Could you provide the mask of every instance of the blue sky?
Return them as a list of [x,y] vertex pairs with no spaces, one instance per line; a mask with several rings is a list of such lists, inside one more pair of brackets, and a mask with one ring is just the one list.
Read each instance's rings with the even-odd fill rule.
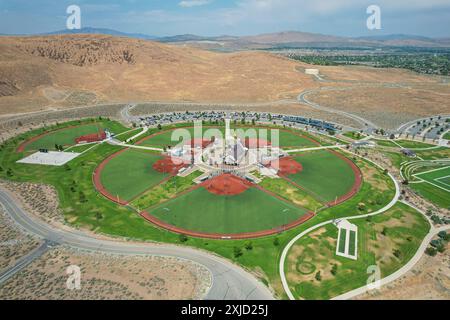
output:
[[[208,36],[217,35],[245,35],[292,30],[346,36],[359,36],[404,33],[435,37],[450,37],[450,0],[227,0],[78,0],[0,0],[0,33],[16,34],[49,32],[64,29],[66,24],[66,8],[73,4],[79,5],[82,13],[82,27],[97,27],[108,28],[126,32],[133,32],[159,36],[182,34],[189,33]],[[382,15],[382,30],[369,31],[366,27],[366,8],[372,4],[380,5]]]

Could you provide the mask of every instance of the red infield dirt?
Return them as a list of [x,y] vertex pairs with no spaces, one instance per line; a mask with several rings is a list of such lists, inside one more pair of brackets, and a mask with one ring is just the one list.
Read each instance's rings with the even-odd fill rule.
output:
[[247,138],[249,137],[245,138],[245,143],[244,143],[246,148],[262,148],[270,146],[272,144],[268,141],[263,139],[251,138]]
[[303,169],[302,165],[290,157],[284,157],[277,160],[271,161],[269,165],[271,167],[279,170],[278,173],[280,175],[284,175],[295,174],[302,171]]
[[165,157],[155,162],[152,166],[152,168],[156,171],[163,173],[168,173],[172,175],[177,174],[180,169],[184,167],[185,167],[185,165],[181,159],[177,161],[177,159],[174,159],[168,156]]
[[206,181],[201,184],[208,192],[218,195],[236,195],[244,192],[253,185],[252,183],[246,180],[231,174],[223,174],[213,178]]

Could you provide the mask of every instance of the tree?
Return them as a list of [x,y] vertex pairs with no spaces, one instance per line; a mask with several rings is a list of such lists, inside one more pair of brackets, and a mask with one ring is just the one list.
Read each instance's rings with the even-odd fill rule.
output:
[[275,246],[279,246],[280,242],[279,244],[279,240],[276,236],[273,241],[273,245]]
[[249,241],[245,243],[245,249],[248,251],[252,250],[253,248],[252,242],[250,241]]
[[11,168],[8,168],[6,173],[8,177],[12,177],[13,176],[13,172]]
[[82,203],[87,202],[87,199],[83,191],[80,191],[79,194],[79,201]]
[[426,254],[430,256],[435,256],[437,254],[437,250],[436,249],[432,247],[428,247],[425,251]]
[[179,241],[182,243],[186,243],[184,242],[188,241],[188,239],[186,235],[182,234],[179,235]]
[[160,123],[157,125],[157,129],[159,130],[162,130],[162,127]]
[[337,264],[334,264],[332,265],[331,274],[335,276],[337,274],[338,266]]
[[444,240],[448,240],[448,236],[449,236],[446,231],[440,231],[438,234],[439,237]]
[[358,206],[358,210],[363,211],[367,208],[366,207],[365,203],[359,203]]
[[235,246],[233,249],[233,253],[235,258],[237,258],[243,255],[242,249],[238,247]]
[[315,275],[315,279],[318,281],[321,281],[322,280],[321,273],[319,270]]

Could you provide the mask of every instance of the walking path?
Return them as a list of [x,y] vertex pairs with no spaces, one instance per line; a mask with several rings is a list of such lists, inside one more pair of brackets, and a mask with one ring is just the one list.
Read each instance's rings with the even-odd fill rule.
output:
[[[409,262],[399,269],[385,278],[381,279],[379,284],[380,286],[385,285],[403,276],[415,266],[419,261],[424,253],[430,242],[439,232],[444,231],[450,230],[450,225],[443,226],[439,228],[435,228],[430,220],[426,214],[419,209],[404,201],[400,201],[403,203],[415,209],[420,212],[426,217],[427,217],[431,225],[430,231],[423,240],[415,255],[411,259]],[[333,298],[332,300],[347,300],[371,290],[368,286],[363,286]]]
[[[279,271],[283,287],[290,300],[296,300],[290,289],[286,278],[285,271],[285,262],[289,251],[294,244],[300,239],[309,233],[328,224],[334,223],[334,219],[332,219],[313,226],[302,232],[293,238],[286,246],[283,250],[281,256],[279,266]],[[380,214],[385,212],[393,207],[397,202],[400,196],[400,188],[399,184],[391,173],[388,173],[389,176],[394,183],[395,187],[395,194],[393,199],[384,207],[374,212],[368,214],[339,218],[341,219],[352,220]],[[384,169],[376,163],[368,159],[364,158],[366,160],[370,162],[380,168]],[[352,154],[357,156],[362,157],[353,153]]]
[[319,150],[330,149],[336,149],[341,148],[346,146],[344,145],[333,145],[331,146],[327,146],[308,148],[302,148],[298,149],[284,150],[286,153],[290,153],[303,152]]

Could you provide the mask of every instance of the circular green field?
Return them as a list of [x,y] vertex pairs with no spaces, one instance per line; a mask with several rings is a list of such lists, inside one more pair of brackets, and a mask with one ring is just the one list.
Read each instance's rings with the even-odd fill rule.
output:
[[35,137],[28,141],[26,141],[23,147],[24,151],[35,151],[41,149],[55,150],[55,145],[61,145],[65,148],[76,144],[76,138],[86,135],[97,133],[102,130],[108,129],[108,130],[117,134],[123,132],[125,128],[118,124],[110,121],[103,120],[95,123],[79,124],[48,132]]
[[110,194],[123,200],[129,201],[150,188],[158,184],[167,177],[167,174],[156,171],[151,166],[163,157],[159,154],[135,149],[130,149],[117,155],[109,161],[101,172],[101,182],[103,186]]
[[[279,146],[287,148],[290,147],[297,147],[301,148],[310,147],[314,147],[318,145],[318,143],[311,140],[299,132],[287,129],[278,129],[266,127],[244,127],[236,126],[231,128],[235,131],[236,135],[241,138],[260,138],[275,143],[276,136],[278,133]],[[182,141],[180,137],[183,133],[183,130],[190,138],[196,138],[216,136],[224,136],[224,128],[221,126],[203,126],[203,131],[195,131],[193,127],[180,128],[176,129],[164,130],[160,132],[154,133],[140,141],[138,145],[156,147],[174,146],[180,141]]]
[[[163,227],[173,227],[181,233],[190,232],[219,235],[231,235],[251,233],[258,233],[269,230],[282,230],[287,227],[308,219],[319,209],[333,204],[332,202],[349,194],[355,187],[357,173],[352,162],[334,151],[322,150],[298,153],[292,156],[303,168],[301,172],[276,179],[265,178],[261,184],[255,185],[237,195],[220,195],[209,192],[205,187],[196,185],[193,180],[200,175],[202,171],[195,171],[186,177],[168,176],[153,169],[153,164],[163,157],[160,153],[143,150],[129,149],[114,156],[105,163],[100,176],[101,183],[110,196],[126,202],[153,222]],[[319,143],[298,132],[280,129],[280,145],[298,148],[318,147]],[[140,146],[162,147],[171,144],[173,129],[153,133],[139,142]],[[193,137],[199,138],[192,127],[186,127],[187,132]],[[216,133],[224,131],[219,127],[215,127]]]

